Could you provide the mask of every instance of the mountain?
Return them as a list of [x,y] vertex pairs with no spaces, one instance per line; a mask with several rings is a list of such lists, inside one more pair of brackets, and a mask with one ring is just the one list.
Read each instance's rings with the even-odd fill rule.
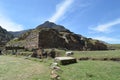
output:
[[0,49],[2,47],[9,41],[13,38],[13,35],[8,32],[8,31],[4,29],[0,26]]
[[47,28],[49,28],[57,30],[59,32],[71,32],[63,26],[62,25],[58,25],[52,22],[46,21],[46,22],[36,27],[36,29]]
[[12,32],[14,31],[10,31],[8,32],[14,36],[14,37],[18,37],[22,34],[23,34],[28,31],[30,30],[21,30],[23,31],[18,31]]
[[38,26],[34,29],[29,30],[24,33],[21,35],[16,39],[10,41],[7,45],[8,46],[15,45],[19,46],[23,46],[29,49],[38,48],[38,47],[47,48],[57,48],[61,49],[76,50],[106,50],[107,48],[106,44],[105,44],[102,42],[98,40],[95,40],[91,38],[87,38],[81,35],[77,34],[74,33],[64,27],[65,26],[58,25],[54,23],[47,21],[46,22]]

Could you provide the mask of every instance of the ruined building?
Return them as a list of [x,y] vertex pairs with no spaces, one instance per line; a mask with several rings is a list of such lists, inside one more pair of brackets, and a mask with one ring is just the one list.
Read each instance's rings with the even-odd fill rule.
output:
[[19,37],[15,39],[10,41],[7,45],[7,46],[14,45],[19,46],[23,46],[29,49],[38,48],[38,47],[47,48],[57,48],[61,49],[76,50],[106,50],[107,48],[107,46],[105,44],[98,40],[92,40],[94,39],[84,37],[81,35],[76,34],[72,32],[60,25],[57,25],[51,22],[48,21],[38,26],[34,29],[28,31],[23,34]]

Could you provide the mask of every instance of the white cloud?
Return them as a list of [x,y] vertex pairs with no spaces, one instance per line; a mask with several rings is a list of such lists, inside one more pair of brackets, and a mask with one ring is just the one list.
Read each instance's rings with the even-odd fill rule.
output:
[[97,37],[93,37],[93,39],[95,39],[107,42],[108,43],[120,43],[120,39],[118,39],[110,37],[103,36],[99,36]]
[[10,19],[8,19],[10,18],[4,15],[0,12],[0,26],[1,26],[5,29],[9,31],[18,31],[23,30],[23,25],[18,24],[14,22]]
[[49,20],[49,21],[54,22],[55,22],[61,18],[61,16],[63,16],[67,10],[69,6],[73,3],[74,0],[65,0],[64,2],[57,5],[56,7],[56,11],[53,15]]
[[4,7],[4,5],[1,1],[0,4],[1,5],[0,8],[0,26],[8,31],[19,31],[24,29],[24,26],[20,24],[18,24],[11,20],[7,15],[9,12],[7,12],[7,11]]
[[120,24],[120,18],[119,18],[115,20],[107,23],[98,25],[98,26],[93,28],[93,27],[89,29],[96,31],[97,32],[110,32],[110,28],[118,24]]

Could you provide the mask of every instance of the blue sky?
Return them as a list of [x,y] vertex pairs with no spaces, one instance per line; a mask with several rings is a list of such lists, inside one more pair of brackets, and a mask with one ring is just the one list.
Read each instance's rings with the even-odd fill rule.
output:
[[34,28],[38,25],[43,23],[44,22],[50,20],[48,21],[54,22],[57,24],[63,25],[64,26],[68,29],[77,34],[80,34],[86,37],[97,39],[110,43],[120,43],[120,19],[120,0],[0,0],[0,24],[1,26],[9,31],[18,31],[26,29],[30,29]]

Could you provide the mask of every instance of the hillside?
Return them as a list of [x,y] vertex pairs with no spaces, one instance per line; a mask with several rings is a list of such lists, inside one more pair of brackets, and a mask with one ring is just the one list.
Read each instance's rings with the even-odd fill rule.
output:
[[2,47],[9,41],[13,38],[13,35],[8,32],[8,31],[4,29],[0,26],[0,49]]
[[102,42],[98,40],[95,40],[91,38],[87,38],[81,35],[76,34],[65,28],[64,26],[58,25],[54,23],[47,21],[46,22],[38,26],[34,29],[29,30],[21,35],[21,36],[16,39],[10,41],[7,45],[8,46],[15,45],[20,46],[24,46],[29,49],[38,48],[38,47],[47,48],[57,48],[61,49],[76,50],[106,50],[107,48],[106,44],[105,44]]

